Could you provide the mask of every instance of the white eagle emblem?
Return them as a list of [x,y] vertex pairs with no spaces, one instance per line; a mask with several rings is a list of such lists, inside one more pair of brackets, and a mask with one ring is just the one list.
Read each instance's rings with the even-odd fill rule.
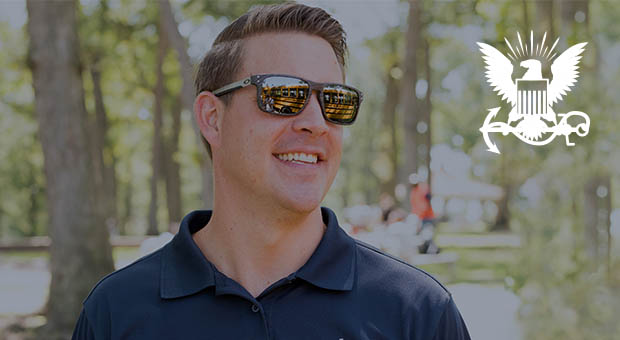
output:
[[[546,32],[541,43],[534,45],[533,30],[530,36],[530,46],[522,43],[521,36],[517,33],[519,43],[514,49],[506,38],[504,39],[510,51],[506,56],[490,45],[478,42],[486,67],[486,76],[489,83],[502,99],[512,105],[507,122],[490,121],[497,115],[500,107],[490,109],[483,125],[480,129],[489,151],[500,154],[499,150],[489,137],[490,132],[512,133],[524,142],[533,145],[546,145],[559,135],[564,135],[568,146],[575,145],[569,141],[570,134],[575,133],[581,137],[588,135],[590,122],[588,115],[575,110],[565,114],[557,114],[561,119],[559,124],[552,106],[563,98],[575,84],[579,75],[578,65],[587,42],[583,42],[572,46],[558,56],[553,51],[559,41],[559,37],[549,50],[545,44]],[[519,66],[528,69],[522,77],[513,81],[513,62],[520,61]],[[569,124],[567,119],[572,116],[580,116],[586,121],[573,127]],[[550,69],[552,76],[551,80],[543,77],[542,64],[551,63]]]

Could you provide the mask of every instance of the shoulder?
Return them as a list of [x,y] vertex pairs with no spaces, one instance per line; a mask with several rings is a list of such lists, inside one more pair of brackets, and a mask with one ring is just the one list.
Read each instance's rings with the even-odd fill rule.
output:
[[415,310],[422,311],[429,308],[442,312],[451,299],[451,294],[439,281],[427,272],[382,251],[373,246],[355,239],[359,289],[378,292],[385,295],[395,297]]
[[131,264],[107,275],[96,284],[83,303],[83,312],[79,319],[88,324],[88,330],[104,339],[111,339],[112,326],[116,321],[131,318],[141,306],[152,304],[153,299],[159,299],[161,258],[162,248],[137,260]]
[[413,339],[437,339],[442,340],[469,339],[466,327],[462,320],[450,293],[438,280],[428,273],[395,257],[359,240],[355,240],[357,269],[357,292],[361,299],[362,308],[372,310],[373,315],[380,314],[389,316],[393,319],[398,321],[404,338]]
[[131,303],[160,297],[159,296],[162,248],[150,254],[145,256],[126,266],[109,274],[100,280],[94,287],[84,301],[84,306],[89,318],[93,319],[95,313],[113,313],[117,310]]

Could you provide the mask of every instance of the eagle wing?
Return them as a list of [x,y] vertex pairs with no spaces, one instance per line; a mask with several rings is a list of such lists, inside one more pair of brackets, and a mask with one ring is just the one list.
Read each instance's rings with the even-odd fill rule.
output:
[[550,106],[562,99],[562,96],[564,96],[576,82],[579,74],[578,69],[579,62],[582,57],[581,55],[587,42],[583,42],[572,46],[560,55],[551,65],[551,71],[553,75],[553,79],[548,87],[548,99]]
[[514,106],[516,105],[517,87],[512,78],[513,66],[509,59],[496,49],[488,44],[478,42],[481,51],[484,55],[483,58],[486,64],[486,72],[485,74],[489,83],[498,94],[505,100]]

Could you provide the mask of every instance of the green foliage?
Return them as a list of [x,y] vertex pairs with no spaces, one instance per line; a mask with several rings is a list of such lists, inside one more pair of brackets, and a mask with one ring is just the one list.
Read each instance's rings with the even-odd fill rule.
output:
[[[527,207],[525,202],[519,202],[521,212],[516,214],[517,225],[524,235],[525,245],[512,272],[516,283],[514,288],[522,298],[520,316],[524,324],[527,339],[615,339],[620,330],[617,323],[617,314],[620,310],[620,263],[617,250],[613,255],[608,270],[606,264],[593,261],[584,253],[581,223],[573,218],[571,200],[574,204],[582,198],[569,190],[562,193],[564,185],[571,186],[562,180],[550,180],[553,184],[537,207]],[[546,218],[551,210],[558,217],[553,220]]]
[[25,57],[27,45],[20,43],[27,39],[24,30],[15,30],[7,24],[0,22],[0,45],[3,51],[0,55],[0,63],[3,67],[0,89],[0,186],[2,193],[0,201],[0,234],[8,237],[31,236],[46,232],[45,191],[42,151],[37,139],[37,128],[36,117],[34,113],[33,94],[29,72],[24,72],[26,66]]

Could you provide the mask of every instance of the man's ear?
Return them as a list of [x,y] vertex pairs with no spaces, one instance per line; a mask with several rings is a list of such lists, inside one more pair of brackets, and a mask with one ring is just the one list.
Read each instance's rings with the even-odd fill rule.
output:
[[215,146],[219,146],[221,133],[221,120],[223,112],[223,103],[212,93],[208,91],[202,91],[196,98],[194,102],[194,112],[197,124],[202,134],[212,147]]

